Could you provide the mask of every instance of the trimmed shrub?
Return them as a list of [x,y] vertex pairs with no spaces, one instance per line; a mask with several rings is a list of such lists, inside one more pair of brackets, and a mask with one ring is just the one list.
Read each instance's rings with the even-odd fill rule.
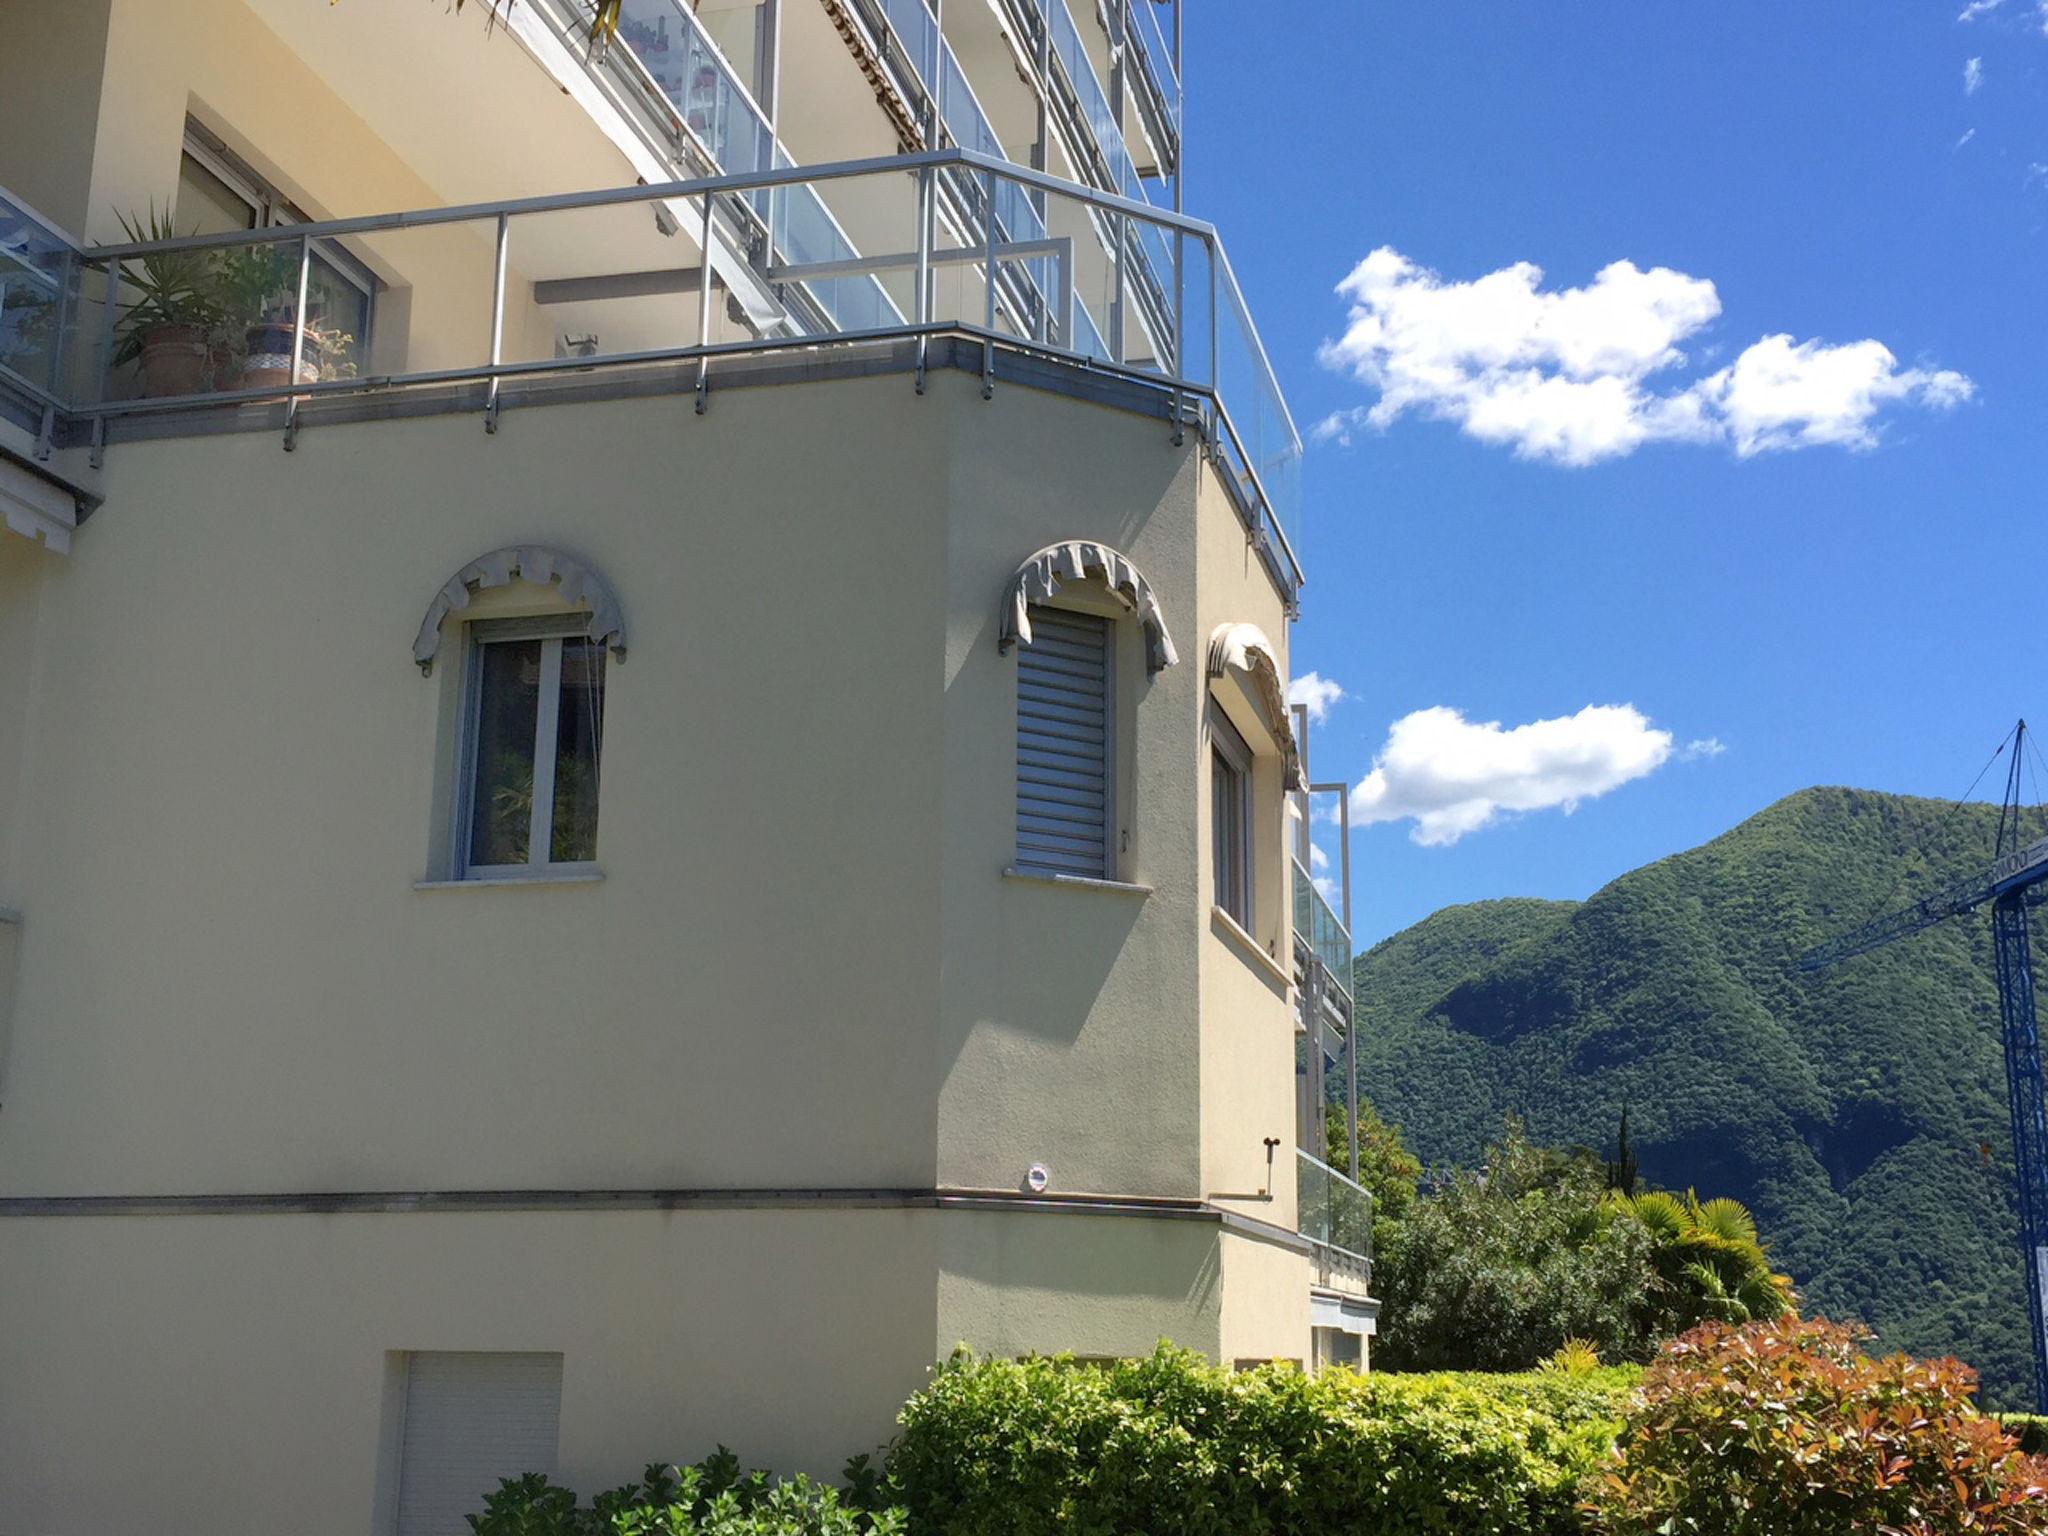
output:
[[878,1507],[880,1480],[864,1455],[849,1463],[847,1494],[800,1476],[780,1481],[761,1471],[744,1472],[737,1457],[721,1446],[714,1455],[690,1466],[649,1465],[641,1481],[596,1496],[588,1507],[580,1507],[575,1493],[538,1474],[503,1480],[498,1490],[487,1497],[484,1513],[466,1517],[475,1536],[902,1536],[903,1513]]
[[2048,1493],[2033,1478],[2014,1440],[1974,1408],[1975,1375],[1954,1360],[1916,1361],[1899,1354],[1873,1361],[1857,1347],[1869,1334],[1859,1326],[1786,1318],[1738,1327],[1710,1323],[1671,1343],[1647,1372],[1613,1464],[1598,1486],[1593,1504],[1614,1536],[1834,1536],[1852,1531],[1914,1536],[2048,1531]]
[[1305,1374],[1283,1366],[1233,1374],[1163,1343],[1151,1357],[1097,1369],[1063,1359],[982,1360],[959,1354],[905,1407],[888,1461],[888,1491],[921,1536],[1108,1536],[1154,1532],[1185,1536],[1249,1536],[1280,1532],[1398,1536],[1421,1533],[1576,1536],[1584,1482],[1608,1457],[1636,1371],[1549,1371],[1514,1376]]

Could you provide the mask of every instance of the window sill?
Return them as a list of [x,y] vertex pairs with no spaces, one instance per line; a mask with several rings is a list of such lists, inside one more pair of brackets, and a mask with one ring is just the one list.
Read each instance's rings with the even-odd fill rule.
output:
[[429,891],[482,888],[544,886],[600,883],[606,878],[601,870],[583,868],[557,872],[539,872],[531,874],[477,876],[466,878],[416,881],[412,887],[417,891]]
[[1238,951],[1285,991],[1293,988],[1293,975],[1265,951],[1256,939],[1219,905],[1212,905],[1212,927]]
[[1154,887],[1149,885],[1011,866],[1002,871],[1003,879],[1095,890],[1146,898],[1153,893]]

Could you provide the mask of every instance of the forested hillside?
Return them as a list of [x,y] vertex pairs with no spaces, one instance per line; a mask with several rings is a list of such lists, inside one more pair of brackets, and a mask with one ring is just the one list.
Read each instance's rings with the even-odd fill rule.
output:
[[[1798,1281],[1806,1310],[1870,1322],[1884,1346],[1960,1357],[1981,1369],[1990,1401],[2019,1407],[2031,1381],[1988,917],[1962,918],[1814,976],[1797,973],[1796,958],[1811,945],[1984,866],[1993,850],[1996,810],[1829,787],[1790,796],[1713,842],[1623,876],[1585,902],[1498,901],[1443,910],[1357,959],[1362,1089],[1427,1164],[1470,1165],[1508,1112],[1523,1115],[1536,1142],[1610,1146],[1624,1101],[1646,1180],[1740,1198],[1752,1208],[1772,1254]],[[2036,918],[2037,953],[2048,936]]]

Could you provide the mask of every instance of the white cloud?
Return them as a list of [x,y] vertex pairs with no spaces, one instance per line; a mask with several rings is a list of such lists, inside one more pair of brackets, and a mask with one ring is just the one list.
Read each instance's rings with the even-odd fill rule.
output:
[[2004,3],[2004,0],[1970,0],[1957,17],[1957,21],[1965,23],[1972,22],[1978,17],[1994,10]]
[[1359,824],[1413,819],[1410,839],[1423,846],[1446,846],[1495,822],[1502,814],[1560,808],[1571,814],[1579,804],[1653,772],[1673,756],[1673,737],[1628,705],[1590,705],[1573,715],[1505,728],[1498,722],[1473,723],[1455,709],[1441,706],[1416,711],[1394,722],[1367,778],[1352,789],[1351,814]]
[[1723,423],[1738,456],[1824,445],[1869,449],[1878,441],[1873,420],[1883,404],[1908,401],[1935,408],[1951,408],[1972,396],[1973,384],[1960,373],[1948,370],[1900,369],[1890,351],[1874,339],[1831,347],[1816,341],[1797,343],[1783,334],[1767,337],[1747,349],[1734,364],[1701,381],[1695,390]]
[[1725,753],[1729,748],[1717,737],[1706,737],[1692,740],[1678,751],[1677,756],[1680,761],[1693,761],[1716,758]]
[[1977,131],[1975,127],[1966,130],[1953,147],[1958,151],[1974,139]]
[[2037,17],[2043,36],[2048,36],[2048,0],[2037,0]]
[[1316,672],[1312,671],[1292,679],[1288,689],[1288,702],[1292,705],[1304,705],[1310,722],[1320,724],[1326,719],[1329,708],[1344,696],[1344,689],[1333,680],[1324,679]]
[[[1324,365],[1351,374],[1377,393],[1373,404],[1333,412],[1311,429],[1314,441],[1348,444],[1361,429],[1385,430],[1408,411],[1455,423],[1471,438],[1511,447],[1518,456],[1579,467],[1625,455],[1650,442],[1726,443],[1745,456],[1768,447],[1875,444],[1875,413],[1886,404],[1954,405],[1971,391],[1962,374],[1890,370],[1847,396],[1840,389],[1815,395],[1825,414],[1811,422],[1787,416],[1762,433],[1730,410],[1752,399],[1757,385],[1784,372],[1789,338],[1766,336],[1716,375],[1659,389],[1651,380],[1689,362],[1683,346],[1720,316],[1721,303],[1712,283],[1662,266],[1644,270],[1625,260],[1605,266],[1585,287],[1543,290],[1541,268],[1523,261],[1470,281],[1449,281],[1388,247],[1369,254],[1337,287],[1350,306],[1346,330],[1319,350]],[[1811,340],[1794,349],[1794,362],[1809,375],[1846,373],[1892,355],[1875,340],[1835,346]],[[1797,402],[1796,393],[1775,396],[1779,411]],[[1854,404],[1864,413],[1853,421],[1840,414]]]
[[1983,81],[1982,57],[1971,57],[1966,61],[1963,72],[1963,87],[1966,95],[1973,95],[1980,89]]

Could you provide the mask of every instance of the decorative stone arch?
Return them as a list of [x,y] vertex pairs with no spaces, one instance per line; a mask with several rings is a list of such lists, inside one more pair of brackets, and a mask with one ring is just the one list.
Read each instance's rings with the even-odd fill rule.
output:
[[623,659],[626,650],[622,612],[610,585],[591,568],[554,548],[524,544],[495,550],[469,561],[440,588],[426,610],[414,643],[414,658],[424,673],[430,673],[440,645],[442,625],[449,615],[467,609],[473,592],[523,579],[537,586],[555,585],[564,603],[589,610],[586,635],[606,645],[615,657]]
[[1110,592],[1137,617],[1146,637],[1148,670],[1155,673],[1176,663],[1178,659],[1159,602],[1150,584],[1126,555],[1103,543],[1076,540],[1047,545],[1024,562],[1005,587],[999,634],[999,650],[1006,653],[1015,645],[1032,643],[1029,604],[1051,600],[1065,581],[1099,577]]
[[1212,680],[1222,679],[1234,671],[1243,675],[1266,727],[1280,748],[1283,759],[1283,789],[1290,790],[1305,788],[1298,747],[1292,732],[1286,692],[1275,647],[1259,626],[1251,623],[1225,623],[1212,632],[1208,648],[1207,675]]

